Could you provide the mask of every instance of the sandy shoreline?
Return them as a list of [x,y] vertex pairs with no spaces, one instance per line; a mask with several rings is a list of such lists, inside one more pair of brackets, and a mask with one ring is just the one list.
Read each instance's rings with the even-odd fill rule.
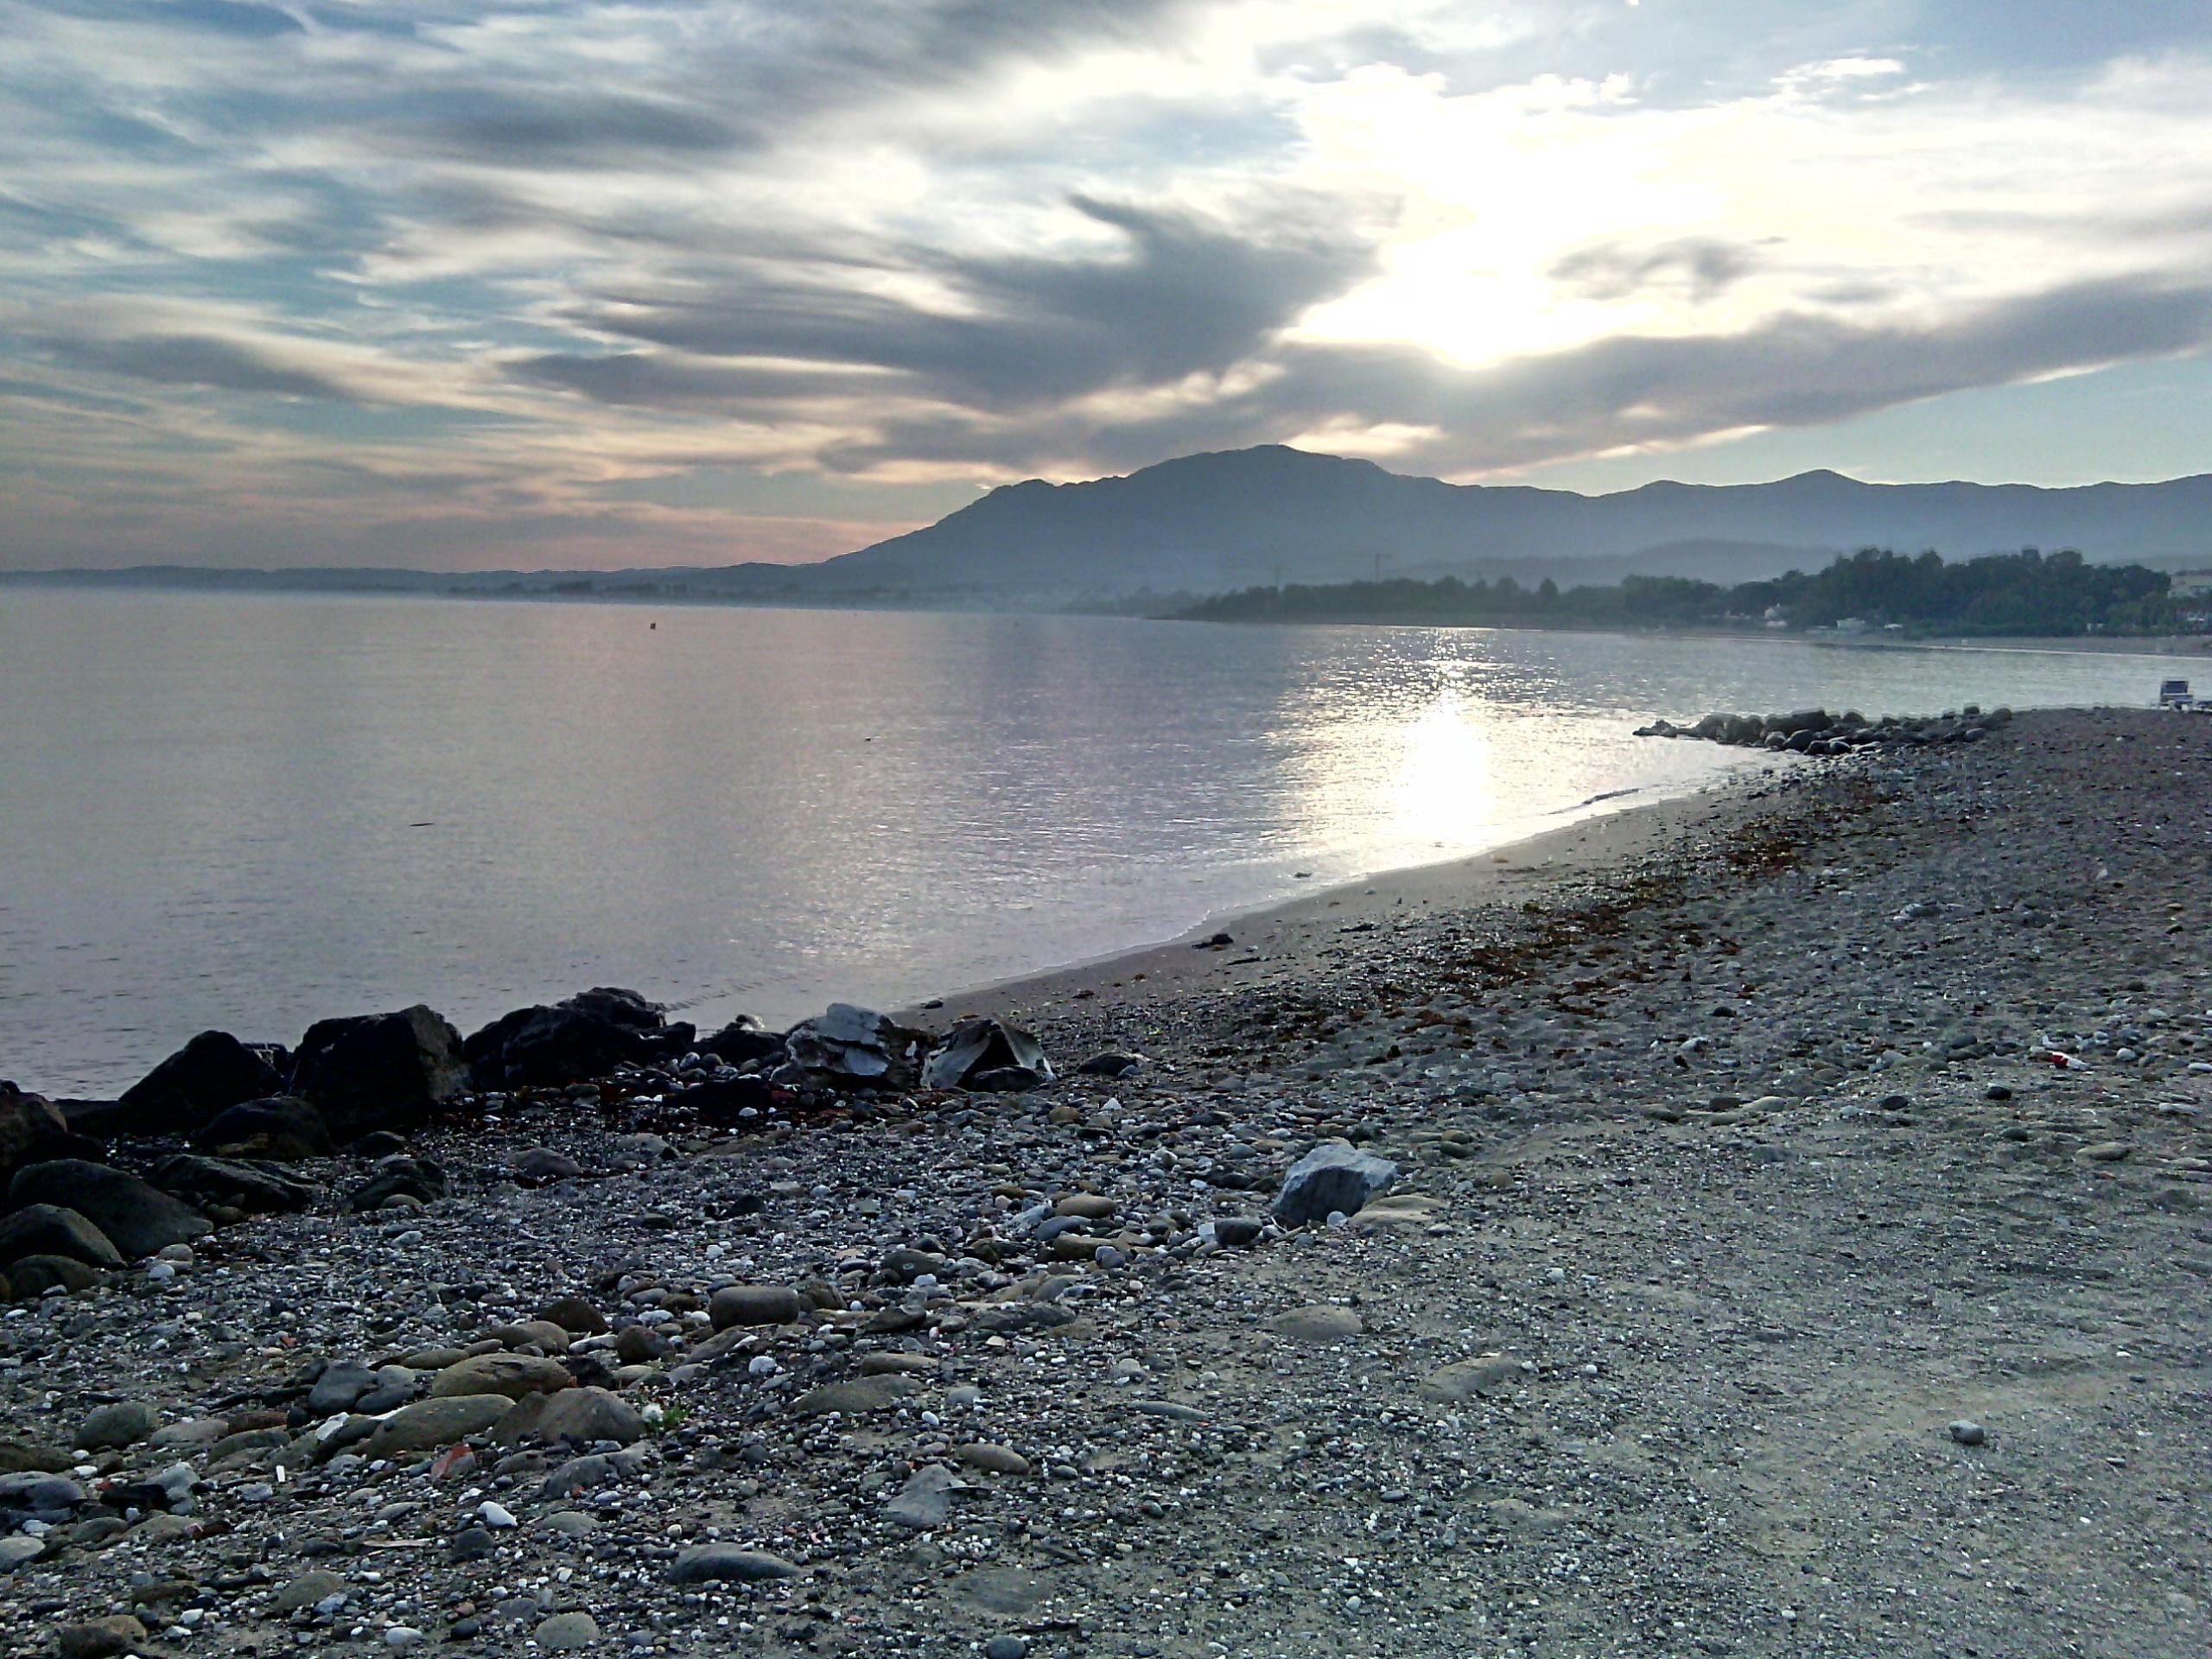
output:
[[[1808,764],[1252,915],[1219,950],[1175,945],[999,988],[1061,1066],[1061,1082],[1020,1094],[733,1090],[751,1116],[682,1109],[676,1062],[463,1102],[406,1134],[398,1165],[365,1147],[257,1166],[298,1205],[197,1232],[167,1261],[112,1262],[0,1319],[0,1656],[48,1659],[60,1625],[130,1619],[142,1651],[257,1655],[414,1647],[519,1658],[550,1649],[1021,1659],[1572,1659],[1633,1655],[2167,1659],[2212,1649],[2212,1400],[2203,1383],[2212,1339],[2212,721],[2111,710],[2025,714],[1984,742]],[[1343,1221],[1280,1222],[1270,1207],[1294,1162],[1337,1137],[1390,1163],[1389,1188]],[[173,1141],[108,1146],[118,1166],[175,1181]],[[1144,1057],[1120,1077],[1077,1070],[1103,1049]]]
[[[1739,819],[1770,787],[1770,776],[1797,762],[1786,757],[1745,763],[1741,771],[1684,792],[1629,803],[1530,836],[1457,858],[1389,869],[1268,904],[1222,911],[1169,939],[1002,978],[906,1006],[893,1014],[904,1022],[930,1026],[967,1014],[1014,1019],[1083,1001],[1101,1012],[1163,994],[1232,993],[1295,981],[1357,931],[1380,930],[1421,912],[1540,898],[1549,884],[1607,869]],[[1225,932],[1232,943],[1218,947],[1209,941]]]

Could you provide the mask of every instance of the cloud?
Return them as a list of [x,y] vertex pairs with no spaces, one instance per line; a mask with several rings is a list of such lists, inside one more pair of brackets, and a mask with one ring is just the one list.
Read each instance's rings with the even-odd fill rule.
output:
[[[1121,385],[1155,385],[1192,374],[1225,372],[1307,309],[1373,270],[1373,250],[1325,225],[1312,201],[1274,202],[1266,225],[1224,221],[1077,197],[1072,206],[1093,224],[1118,233],[1119,247],[1091,257],[950,257],[928,249],[904,250],[905,257],[944,284],[949,308],[933,308],[886,293],[753,279],[696,291],[665,289],[605,296],[575,316],[581,326],[702,358],[783,359],[888,372],[947,400],[1001,411],[1026,409]],[[693,403],[718,384],[734,395],[757,394],[769,384],[756,371],[711,371],[622,354],[592,368],[572,362],[539,368],[592,395],[632,402],[654,387],[677,402]],[[819,388],[786,378],[785,385],[804,396]]]
[[399,152],[440,156],[485,168],[551,166],[612,169],[634,166],[658,156],[706,156],[760,147],[759,135],[721,117],[679,102],[573,89],[529,92],[474,84],[404,95],[378,122],[379,139]]
[[830,372],[799,368],[704,361],[690,357],[637,352],[600,354],[548,353],[513,359],[506,366],[509,373],[522,381],[571,391],[601,403],[643,408],[771,408],[799,399],[854,394],[866,388],[869,377],[861,372]]
[[[41,534],[86,549],[181,545],[188,524],[262,545],[371,552],[380,528],[395,548],[547,548],[645,563],[655,536],[696,557],[721,512],[731,559],[871,519],[864,500],[952,499],[976,484],[1120,470],[1189,450],[1298,438],[1465,475],[1632,451],[1654,456],[1750,429],[1822,424],[1947,393],[2205,350],[2202,271],[2212,251],[2212,20],[2184,9],[1846,0],[1816,9],[1723,0],[1692,8],[1554,0],[1409,0],[1384,22],[1344,0],[853,0],[803,8],[763,0],[543,0],[489,10],[430,0],[0,0],[0,495],[41,500]],[[94,520],[125,492],[140,518]]]
[[1812,426],[1967,388],[1999,386],[2121,362],[2212,348],[2212,285],[2120,278],[2015,297],[1963,315],[1933,317],[1918,325],[1856,325],[1822,315],[1784,314],[1740,334],[1610,338],[1569,351],[1465,370],[1405,346],[1309,346],[1287,356],[1282,371],[1240,399],[1233,417],[1242,436],[1331,423],[1395,424],[1440,433],[1412,450],[1417,461],[1461,474],[1522,466],[1632,445],[1662,447],[1751,428]]
[[49,339],[48,347],[65,361],[149,382],[336,401],[355,401],[354,391],[324,374],[270,360],[267,354],[236,342],[207,335],[144,335],[115,340]]
[[1702,302],[1719,296],[1757,266],[1759,256],[1749,247],[1716,238],[1693,236],[1640,250],[1616,242],[1579,249],[1554,262],[1548,272],[1552,280],[1586,298],[1606,301],[1627,298],[1660,283],[1684,286],[1693,302]]

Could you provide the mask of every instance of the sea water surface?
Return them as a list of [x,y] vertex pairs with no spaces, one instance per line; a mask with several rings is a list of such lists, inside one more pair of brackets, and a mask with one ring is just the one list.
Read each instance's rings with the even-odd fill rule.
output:
[[19,589],[0,593],[0,1076],[61,1096],[111,1093],[200,1028],[290,1042],[315,1018],[428,1001],[467,1030],[514,1006],[600,983],[632,986],[706,1024],[742,1009],[781,1024],[843,999],[887,1005],[1174,936],[1210,915],[1365,873],[1459,855],[1767,760],[1713,746],[1632,738],[1649,715],[1812,706],[1920,714],[1959,706],[2148,702],[2164,664],[2122,655],[1829,650],[1801,643],[1414,629],[1240,627],[1101,619]]

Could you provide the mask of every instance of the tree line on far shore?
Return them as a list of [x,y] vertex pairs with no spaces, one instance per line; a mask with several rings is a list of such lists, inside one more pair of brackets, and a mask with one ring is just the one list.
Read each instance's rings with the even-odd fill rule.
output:
[[1799,571],[1730,587],[1687,578],[1630,575],[1615,585],[1560,588],[1552,579],[1528,588],[1513,579],[1377,580],[1332,585],[1258,587],[1204,600],[1176,613],[1185,619],[1230,621],[1375,622],[1478,626],[1825,628],[1857,624],[1920,634],[2063,636],[2188,631],[2193,625],[2187,607],[2172,597],[2169,575],[2138,565],[2097,565],[2069,550],[2045,555],[2034,549],[1948,563],[1932,550],[1913,556],[1871,547],[1812,574]]

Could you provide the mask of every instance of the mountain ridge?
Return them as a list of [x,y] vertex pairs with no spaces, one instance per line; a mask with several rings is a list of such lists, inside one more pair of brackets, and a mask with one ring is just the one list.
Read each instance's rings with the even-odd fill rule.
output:
[[2093,562],[2212,565],[2212,473],[2145,484],[1872,484],[1822,467],[1761,483],[1715,485],[1663,480],[1599,495],[1540,486],[1466,484],[1391,472],[1372,460],[1268,445],[1183,455],[1123,474],[1060,483],[1036,478],[998,486],[933,523],[812,565],[734,564],[585,571],[437,572],[315,567],[255,573],[186,567],[140,567],[108,572],[0,572],[0,582],[499,594],[697,597],[777,602],[897,603],[1027,609],[1127,605],[1154,594],[1198,595],[1279,582],[1332,583],[1380,575],[1553,575],[1563,584],[1614,582],[1625,574],[1677,575],[1733,583],[1818,566],[1864,546],[1936,550],[1952,560],[2033,546],[2076,549]]
[[2142,485],[1869,484],[1824,468],[1755,485],[1700,485],[1665,480],[1600,496],[1529,485],[1462,485],[1390,472],[1376,462],[1273,446],[1184,456],[1118,477],[1058,485],[1036,480],[1000,487],[931,524],[812,567],[823,587],[935,586],[952,578],[1100,597],[1150,588],[1212,591],[1272,581],[1338,582],[1377,573],[1470,574],[1502,563],[1555,562],[1565,581],[1585,562],[1617,562],[1682,543],[1736,543],[1821,560],[1866,545],[1936,549],[1959,559],[2030,545],[2070,546],[2101,562],[2212,558],[2212,474]]

